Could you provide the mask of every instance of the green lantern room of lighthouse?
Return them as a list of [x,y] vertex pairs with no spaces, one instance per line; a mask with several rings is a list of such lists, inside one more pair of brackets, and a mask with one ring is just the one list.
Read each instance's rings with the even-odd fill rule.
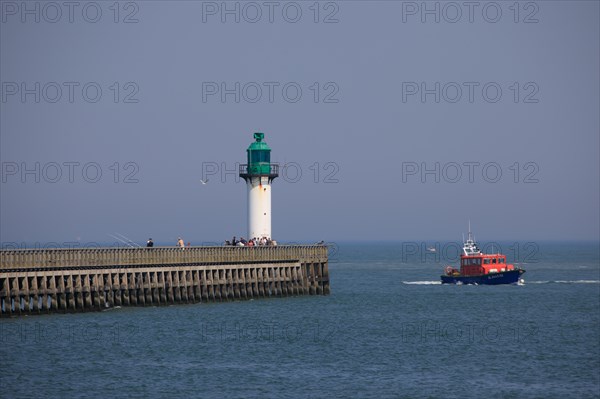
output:
[[247,150],[247,169],[246,174],[251,175],[272,175],[276,173],[270,161],[271,148],[264,141],[264,133],[254,133],[255,142],[251,143]]

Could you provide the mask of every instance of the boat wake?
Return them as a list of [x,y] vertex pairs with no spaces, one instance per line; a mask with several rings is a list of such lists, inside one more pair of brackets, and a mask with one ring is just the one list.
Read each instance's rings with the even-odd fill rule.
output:
[[[538,284],[553,284],[551,283],[558,284],[600,284],[600,280],[559,280],[553,281],[549,280],[543,281],[526,281],[524,282],[518,282],[517,285]],[[442,281],[402,281],[403,284],[410,285],[440,285]]]
[[548,280],[546,281],[526,281],[526,284],[548,284],[552,283],[561,284],[600,284],[600,280]]
[[115,306],[111,307],[107,307],[104,309],[102,309],[103,312],[116,310],[121,309],[121,306]]

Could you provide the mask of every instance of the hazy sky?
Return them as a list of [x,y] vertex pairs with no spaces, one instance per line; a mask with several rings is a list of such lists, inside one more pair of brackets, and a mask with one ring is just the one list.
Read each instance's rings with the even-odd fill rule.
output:
[[598,1],[461,2],[342,1],[252,2],[152,1],[124,2],[19,2],[1,1],[0,30],[0,155],[2,166],[0,189],[0,242],[107,242],[115,231],[142,243],[150,236],[156,241],[175,244],[178,235],[195,244],[246,235],[246,184],[236,176],[236,163],[243,162],[254,131],[263,132],[281,171],[273,186],[273,237],[281,241],[459,239],[469,219],[481,240],[599,239],[600,9]]

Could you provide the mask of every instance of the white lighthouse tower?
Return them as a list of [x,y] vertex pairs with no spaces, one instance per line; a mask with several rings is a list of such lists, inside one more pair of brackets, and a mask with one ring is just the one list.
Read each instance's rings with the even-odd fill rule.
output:
[[271,186],[272,182],[278,175],[278,164],[270,164],[270,154],[271,150],[267,144],[263,141],[264,137],[264,133],[254,133],[255,142],[250,145],[247,150],[247,164],[240,165],[239,172],[240,176],[246,181],[248,189],[248,239],[257,238],[271,238]]

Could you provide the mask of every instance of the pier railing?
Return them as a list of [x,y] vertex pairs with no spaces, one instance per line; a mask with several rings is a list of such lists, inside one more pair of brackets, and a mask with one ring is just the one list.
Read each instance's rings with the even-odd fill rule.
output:
[[26,269],[41,270],[46,269],[100,267],[112,268],[119,267],[184,265],[185,264],[193,265],[227,263],[271,262],[295,260],[303,262],[322,262],[327,260],[327,247],[322,245],[294,245],[290,246],[280,245],[281,246],[249,247],[217,246],[211,247],[187,247],[183,248],[169,247],[139,248],[87,248],[65,249],[22,249],[0,250],[0,272]]

